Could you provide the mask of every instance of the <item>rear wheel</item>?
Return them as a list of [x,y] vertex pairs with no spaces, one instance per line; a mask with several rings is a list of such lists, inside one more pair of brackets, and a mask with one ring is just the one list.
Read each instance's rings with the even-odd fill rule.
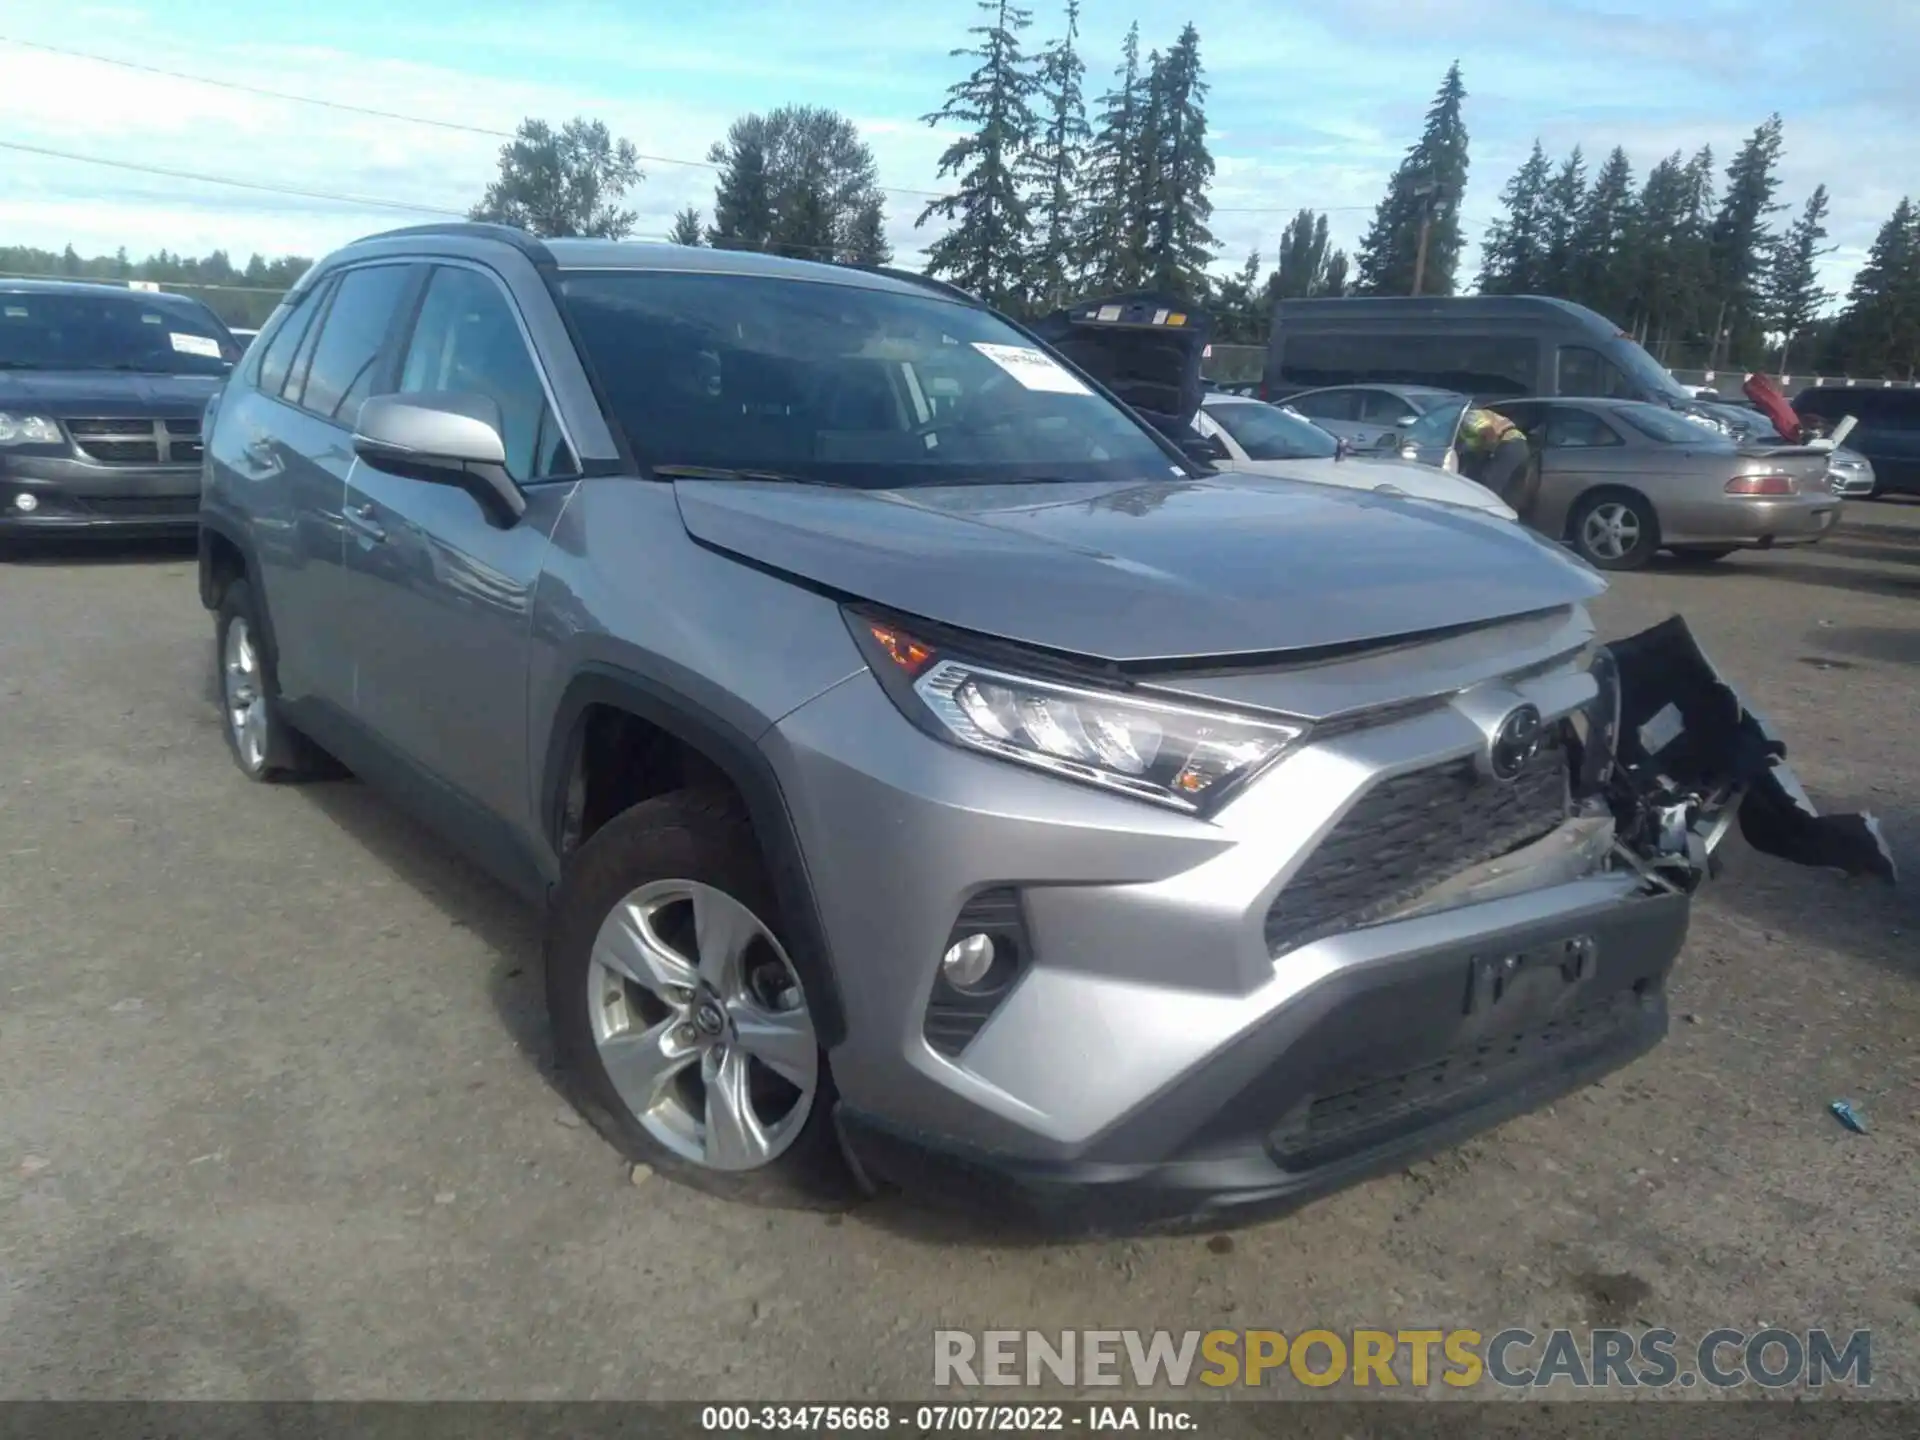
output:
[[1610,571],[1632,571],[1644,567],[1660,547],[1658,520],[1650,503],[1642,496],[1630,491],[1612,490],[1592,493],[1579,503],[1570,521],[1570,537],[1574,550],[1597,568]]

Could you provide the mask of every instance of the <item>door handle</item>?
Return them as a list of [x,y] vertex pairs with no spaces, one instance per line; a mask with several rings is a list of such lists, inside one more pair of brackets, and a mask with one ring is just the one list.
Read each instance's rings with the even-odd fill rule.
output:
[[372,503],[345,506],[344,517],[349,526],[366,540],[372,543],[384,543],[387,538],[387,531],[375,521],[377,510]]

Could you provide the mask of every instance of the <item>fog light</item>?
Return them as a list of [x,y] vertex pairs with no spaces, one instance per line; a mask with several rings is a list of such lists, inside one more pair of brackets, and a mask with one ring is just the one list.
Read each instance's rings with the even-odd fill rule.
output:
[[975,933],[960,940],[946,951],[941,962],[942,975],[956,990],[969,991],[979,988],[992,972],[996,955],[996,943],[990,935]]
[[23,513],[31,513],[37,509],[39,502],[35,495],[25,492],[16,494],[13,500],[14,508]]

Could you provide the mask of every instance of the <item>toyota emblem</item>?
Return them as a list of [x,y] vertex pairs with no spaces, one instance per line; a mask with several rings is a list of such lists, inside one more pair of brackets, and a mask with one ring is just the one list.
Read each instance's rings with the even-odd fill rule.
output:
[[1543,728],[1541,714],[1535,706],[1527,703],[1511,711],[1502,720],[1490,739],[1487,757],[1489,770],[1493,777],[1504,782],[1511,782],[1517,778],[1540,749]]

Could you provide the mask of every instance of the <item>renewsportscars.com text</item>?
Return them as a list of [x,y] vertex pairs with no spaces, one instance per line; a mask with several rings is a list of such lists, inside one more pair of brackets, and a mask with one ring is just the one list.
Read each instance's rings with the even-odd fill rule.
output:
[[1496,1386],[1507,1389],[1779,1388],[1839,1385],[1862,1390],[1872,1386],[1871,1331],[1793,1330],[1775,1327],[1751,1332],[1719,1328],[1688,1342],[1672,1329],[1503,1330],[1439,1329],[1268,1330],[1154,1331],[935,1331],[933,1381],[940,1387],[1013,1386],[1262,1387],[1346,1385],[1362,1389]]

